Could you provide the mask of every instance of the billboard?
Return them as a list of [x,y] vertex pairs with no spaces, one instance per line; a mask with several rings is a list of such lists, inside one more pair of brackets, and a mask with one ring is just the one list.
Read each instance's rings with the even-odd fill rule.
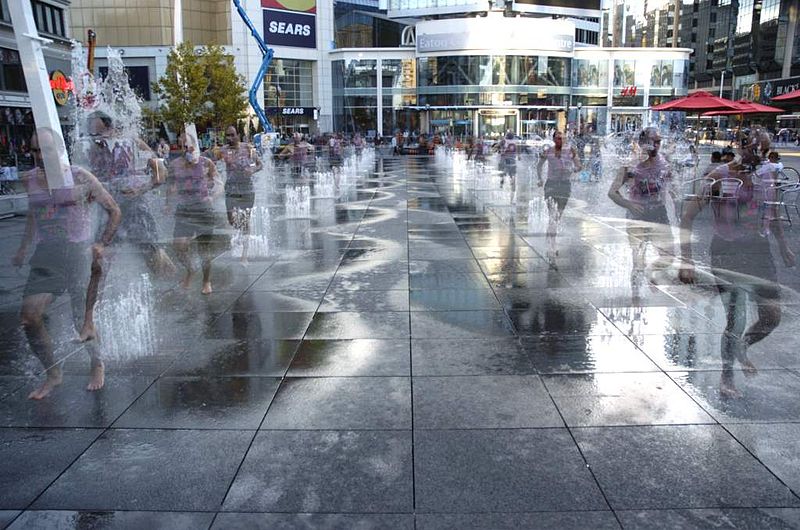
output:
[[306,48],[316,48],[316,0],[260,0],[263,8],[264,30],[264,37],[267,43],[271,45]]
[[512,10],[516,11],[560,15],[584,17],[601,17],[601,0],[513,0]]

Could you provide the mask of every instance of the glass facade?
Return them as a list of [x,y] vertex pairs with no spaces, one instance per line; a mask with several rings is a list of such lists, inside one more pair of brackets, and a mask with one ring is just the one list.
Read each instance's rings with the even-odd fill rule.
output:
[[312,61],[289,59],[275,59],[271,63],[264,81],[265,99],[265,107],[313,107],[313,94]]
[[[384,136],[405,129],[433,132],[447,131],[458,136],[472,134],[499,135],[510,129],[520,134],[539,134],[553,127],[588,126],[603,133],[613,125],[619,127],[644,121],[647,103],[655,98],[659,100],[686,94],[688,81],[688,59],[661,59],[641,54],[612,58],[596,53],[584,58],[513,55],[473,55],[425,56],[414,59],[380,58],[346,59],[333,62],[334,129],[351,132],[377,130]],[[616,112],[610,105],[623,108]],[[622,118],[613,115],[625,113]]]

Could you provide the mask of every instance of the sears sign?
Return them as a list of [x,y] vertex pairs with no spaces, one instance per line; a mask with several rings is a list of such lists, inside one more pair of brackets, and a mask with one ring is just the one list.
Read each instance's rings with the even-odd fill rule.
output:
[[315,15],[282,10],[263,9],[265,41],[271,45],[308,48],[316,48],[316,38]]

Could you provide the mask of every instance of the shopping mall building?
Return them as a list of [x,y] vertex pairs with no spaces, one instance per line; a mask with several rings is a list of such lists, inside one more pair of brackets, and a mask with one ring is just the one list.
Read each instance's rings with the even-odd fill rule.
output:
[[[274,124],[285,131],[358,131],[368,135],[389,135],[398,130],[434,131],[443,129],[455,134],[495,135],[510,130],[523,135],[549,128],[591,124],[599,133],[640,126],[657,118],[648,114],[648,106],[687,93],[690,48],[604,48],[597,45],[602,23],[601,1],[567,0],[242,0],[241,5],[276,53],[260,96]],[[105,44],[121,48],[132,82],[151,106],[157,104],[149,86],[164,72],[172,38],[171,9],[160,0],[142,0],[132,9],[127,0],[73,0],[70,11],[73,38],[81,38],[90,27],[98,34],[98,66],[102,69]],[[237,68],[251,84],[261,63],[261,53],[230,0],[182,0],[184,38],[196,44],[222,44],[235,56]]]

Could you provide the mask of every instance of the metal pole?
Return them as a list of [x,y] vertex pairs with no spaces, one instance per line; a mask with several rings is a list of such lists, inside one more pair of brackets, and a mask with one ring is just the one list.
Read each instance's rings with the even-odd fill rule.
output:
[[[723,96],[723,91],[725,75],[725,70],[723,70],[721,74],[719,97],[722,98]],[[721,124],[721,116],[717,116],[717,130],[719,131]]]

